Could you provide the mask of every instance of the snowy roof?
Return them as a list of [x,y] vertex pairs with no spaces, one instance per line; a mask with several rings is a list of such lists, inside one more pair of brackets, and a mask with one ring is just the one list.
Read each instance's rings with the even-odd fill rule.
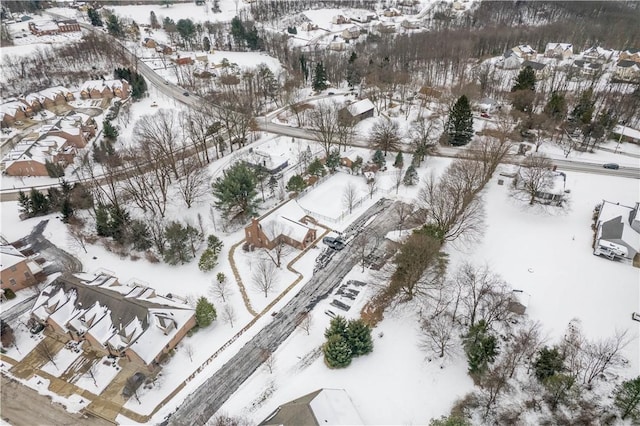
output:
[[619,125],[616,125],[613,130],[613,133],[620,135],[627,136],[634,139],[639,140],[640,140],[640,130],[637,130],[632,128]]
[[259,425],[363,425],[364,423],[348,394],[342,389],[321,389],[316,391],[282,405]]
[[634,208],[612,203],[604,200],[598,218],[598,239],[611,240],[621,240],[637,251],[640,251],[640,234],[633,229],[630,224],[633,216],[636,212]]
[[559,49],[563,51],[565,51],[569,50],[573,53],[573,48],[572,44],[568,43],[547,43],[546,46],[545,51],[547,51]]
[[12,101],[4,103],[0,105],[0,113],[5,114],[11,116],[15,116],[16,112],[20,110],[23,111],[27,110],[26,109],[26,104],[25,106],[22,102],[15,100],[17,101]]
[[91,80],[85,82],[81,87],[80,91],[90,91],[94,89],[103,90],[106,86],[112,90],[118,88],[122,88],[123,86],[122,80]]
[[351,115],[355,117],[374,109],[374,105],[368,98],[356,102],[351,104],[347,106],[347,109]]
[[593,57],[603,57],[610,56],[613,54],[613,50],[607,49],[602,48],[598,46],[594,46],[582,52],[582,56]]
[[303,241],[309,230],[315,228],[299,221],[308,214],[299,206],[296,200],[290,200],[264,218],[260,220],[262,232],[272,241],[280,235],[285,235],[296,241]]
[[[96,341],[104,346],[108,344],[121,351],[129,347],[137,353],[147,364],[154,360],[165,347],[194,315],[193,309],[166,298],[157,296],[152,289],[145,287],[120,285],[115,277],[103,273],[93,276],[82,274],[74,275],[68,274],[62,275],[43,290],[31,311],[33,315],[43,321],[52,320],[64,328],[70,328],[81,334],[85,333],[91,335]],[[173,328],[164,326],[158,317],[172,319]]]
[[17,264],[26,259],[26,257],[14,247],[10,245],[2,245],[0,248],[0,269],[4,271],[6,269]]

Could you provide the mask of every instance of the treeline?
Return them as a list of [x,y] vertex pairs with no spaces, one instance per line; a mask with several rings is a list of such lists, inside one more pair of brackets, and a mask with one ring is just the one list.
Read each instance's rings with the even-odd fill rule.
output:
[[373,0],[337,0],[315,1],[311,5],[306,1],[274,0],[268,0],[251,3],[249,10],[254,19],[259,22],[265,22],[296,13],[307,11],[311,8],[315,9],[330,8],[355,8],[360,9],[375,10],[380,2]]

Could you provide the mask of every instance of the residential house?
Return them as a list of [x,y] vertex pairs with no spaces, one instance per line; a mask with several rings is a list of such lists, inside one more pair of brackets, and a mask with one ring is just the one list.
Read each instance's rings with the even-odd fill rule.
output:
[[257,148],[251,148],[246,162],[254,166],[259,167],[272,174],[278,173],[288,166],[290,150],[284,148],[284,145],[271,142],[264,144]]
[[342,31],[341,35],[345,40],[349,40],[356,39],[359,37],[360,33],[360,29],[356,26],[352,26]]
[[413,20],[404,19],[401,23],[401,27],[405,29],[419,29],[420,27],[420,22]]
[[24,288],[34,285],[37,281],[35,275],[41,272],[42,268],[33,260],[29,258],[11,245],[0,245],[0,285],[2,289],[10,289],[15,292]]
[[636,203],[633,208],[604,200],[600,207],[596,224],[596,239],[594,247],[594,254],[602,254],[612,258],[618,257],[622,258],[633,259],[640,250],[640,215],[637,214],[640,207],[640,203]]
[[570,58],[573,54],[573,45],[568,43],[547,43],[545,50],[544,56],[549,58],[564,59]]
[[416,94],[417,99],[425,99],[425,100],[433,98],[435,99],[439,99],[442,95],[442,91],[428,86],[422,86]]
[[534,71],[535,75],[537,79],[543,79],[547,77],[550,71],[550,67],[545,64],[538,62],[526,60],[521,64],[520,68],[523,69],[527,67],[531,67]]
[[388,8],[383,11],[383,16],[388,17],[397,17],[402,15],[401,11],[396,8]]
[[630,48],[620,52],[619,59],[622,60],[632,61],[637,63],[640,64],[640,49]]
[[65,145],[66,140],[60,137],[54,136],[47,136],[43,138],[31,139],[25,138],[17,144],[14,147],[3,159],[4,168],[4,173],[10,176],[48,176],[47,163],[51,163],[60,165],[64,167],[71,163],[77,151],[73,146]]
[[92,99],[109,98],[117,97],[123,99],[128,98],[130,93],[130,87],[128,82],[122,78],[118,80],[92,80],[84,83],[80,90],[81,99]]
[[503,55],[503,56],[496,64],[497,67],[508,70],[514,70],[519,68],[522,62],[521,58],[510,50]]
[[343,108],[339,111],[339,119],[349,120],[357,123],[367,118],[373,117],[374,113],[374,104],[368,99],[364,99],[359,101],[351,103]]
[[274,211],[260,218],[253,218],[250,225],[245,228],[245,236],[247,243],[254,247],[272,249],[278,245],[283,243],[298,249],[302,250],[306,248],[316,240],[316,229],[313,225],[316,221],[309,216],[298,204],[296,200],[290,200]]
[[350,19],[351,21],[361,23],[368,23],[375,19],[377,19],[377,15],[375,13],[371,12],[367,12],[365,13],[361,13],[351,16]]
[[612,136],[620,141],[624,141],[633,143],[640,144],[640,130],[632,129],[634,128],[618,125],[616,125],[612,131]]
[[621,60],[617,62],[616,67],[614,71],[614,78],[624,81],[629,82],[640,82],[640,63],[628,60]]
[[329,50],[336,51],[342,51],[346,50],[347,45],[344,40],[336,40],[331,42],[330,42],[328,46]]
[[342,15],[337,15],[333,17],[332,18],[332,23],[338,25],[351,23],[350,19]]
[[509,50],[519,58],[526,61],[532,61],[536,59],[537,53],[535,49],[528,45],[519,45]]
[[529,304],[530,298],[530,294],[521,290],[513,290],[511,295],[507,309],[511,312],[520,315],[524,315]]
[[165,55],[170,55],[173,53],[173,49],[170,46],[162,44],[158,44],[155,48],[155,49],[157,53],[161,53]]
[[33,21],[28,23],[28,27],[31,33],[37,36],[52,35],[63,33],[76,32],[80,32],[81,30],[79,23],[73,19],[68,19],[64,20],[49,20]]
[[172,58],[172,61],[177,65],[190,65],[194,62],[192,58],[187,56],[185,57],[181,57],[179,56],[175,58]]
[[150,38],[144,38],[142,44],[144,47],[151,48],[155,49],[158,45],[156,41],[154,39]]
[[574,60],[572,67],[578,70],[582,74],[587,76],[591,76],[595,75],[601,71],[604,64],[596,62],[589,62],[585,60]]
[[52,108],[56,106],[67,104],[67,102],[75,99],[75,98],[72,92],[64,87],[60,86],[56,86],[42,90],[33,94],[36,97],[43,108],[48,109]]
[[452,4],[452,9],[456,11],[463,11],[467,8],[466,7],[461,1],[454,1]]
[[258,425],[263,426],[299,426],[348,425],[355,426],[364,424],[362,419],[347,392],[343,389],[324,389],[318,390],[286,403],[280,406]]
[[596,46],[595,46],[588,49],[581,54],[582,58],[586,61],[592,63],[596,63],[603,64],[610,61],[614,54],[614,50],[606,49]]
[[396,31],[396,25],[394,22],[382,21],[384,22],[379,22],[376,27],[376,29],[379,33],[384,34],[388,34],[397,32]]
[[500,109],[500,105],[496,100],[486,97],[477,102],[477,106],[481,113],[493,113],[499,110]]
[[133,282],[123,285],[111,273],[101,272],[96,274],[64,274],[42,290],[31,311],[31,318],[44,325],[52,332],[64,339],[82,342],[86,347],[106,355],[125,358],[134,363],[152,370],[158,367],[160,362],[180,341],[196,323],[194,309],[170,294],[163,296],[157,294],[155,290],[141,283]]
[[312,31],[318,29],[318,25],[311,22],[303,22],[300,26],[301,30],[304,31]]
[[12,126],[18,121],[24,120],[28,117],[28,113],[27,106],[22,102],[18,100],[14,100],[7,102],[0,105],[0,117],[3,127],[7,127]]
[[87,144],[87,140],[86,136],[81,127],[53,127],[48,133],[48,135],[53,136],[57,136],[65,140],[64,145],[67,146],[72,146],[79,149],[84,148]]

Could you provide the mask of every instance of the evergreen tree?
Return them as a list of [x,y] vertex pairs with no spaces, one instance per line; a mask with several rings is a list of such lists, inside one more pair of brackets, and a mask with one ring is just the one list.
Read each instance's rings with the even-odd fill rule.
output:
[[397,168],[402,168],[404,167],[404,163],[403,154],[401,151],[399,151],[396,156],[393,166]]
[[469,143],[473,135],[473,118],[468,98],[463,94],[449,110],[449,116],[445,128],[449,143],[454,146],[462,146]]
[[239,47],[243,45],[245,38],[245,28],[242,22],[239,17],[235,16],[231,21],[231,34],[234,40],[235,44]]
[[163,257],[165,262],[171,265],[184,264],[192,259],[192,255],[189,246],[189,228],[176,221],[172,221],[165,229],[165,237],[167,245],[165,249]]
[[334,173],[339,165],[340,163],[340,153],[339,149],[332,149],[329,155],[326,160],[326,165],[330,172]]
[[572,111],[570,117],[572,121],[577,122],[584,125],[591,123],[595,107],[594,108],[595,101],[591,98],[593,98],[593,91],[590,87],[582,93],[579,100],[577,104]]
[[536,378],[541,382],[553,375],[562,371],[563,369],[563,364],[564,360],[557,348],[553,348],[543,347],[538,353],[538,355],[533,365]]
[[349,87],[353,87],[359,84],[361,80],[361,74],[356,62],[357,56],[355,52],[352,52],[347,65],[347,73],[346,80],[349,86]]
[[327,339],[334,335],[339,335],[347,339],[347,330],[348,324],[346,319],[342,316],[338,315],[330,321],[330,326],[326,329],[324,334]]
[[528,90],[535,91],[536,78],[534,70],[530,66],[526,66],[525,68],[521,70],[517,77],[514,85],[510,91],[514,92],[521,90]]
[[92,26],[97,26],[102,27],[103,23],[101,18],[99,12],[92,8],[88,8],[87,12],[90,22]]
[[312,176],[324,176],[325,174],[325,168],[321,161],[317,158],[315,158],[309,165],[307,169],[307,173]]
[[286,186],[287,191],[294,192],[299,192],[303,190],[306,186],[306,183],[302,177],[303,176],[297,175],[293,175],[289,180]]
[[207,239],[207,248],[211,250],[217,256],[218,256],[223,246],[223,243],[217,236],[213,235],[209,235]]
[[216,319],[217,315],[215,308],[205,297],[200,297],[197,302],[195,311],[195,315],[197,326],[203,328],[208,326]]
[[213,194],[216,199],[215,206],[220,209],[230,218],[240,215],[246,217],[253,215],[257,206],[257,192],[256,188],[257,182],[254,172],[244,163],[238,162],[225,171],[223,178],[217,178],[213,185]]
[[636,424],[640,423],[640,376],[634,379],[625,381],[621,384],[617,386],[614,392],[614,404],[620,411],[621,418],[624,420],[628,418],[634,423]]
[[479,322],[472,326],[464,340],[464,347],[468,362],[468,370],[470,375],[477,376],[482,376],[487,370],[489,364],[493,362],[498,354],[498,343],[496,337],[489,333],[487,326],[484,320],[480,320]]
[[370,353],[373,349],[373,343],[371,335],[371,328],[360,319],[349,321],[347,328],[347,340],[352,352],[352,356],[356,357]]
[[31,211],[33,216],[38,216],[48,214],[50,210],[49,199],[45,195],[38,191],[33,187],[30,192]]
[[65,174],[64,168],[61,164],[50,162],[49,160],[45,160],[45,168],[47,172],[49,177],[55,178],[59,178],[64,176]]
[[65,197],[62,203],[60,212],[61,212],[62,217],[62,221],[67,224],[72,216],[73,216],[74,212],[72,205],[69,199]]
[[18,194],[18,200],[19,208],[21,212],[22,213],[28,217],[32,217],[33,215],[33,210],[30,197],[21,190],[20,190]]
[[109,120],[104,120],[103,123],[103,134],[105,138],[111,141],[115,141],[117,138],[119,134],[119,132],[117,128],[113,126]]
[[254,25],[250,30],[246,31],[245,36],[245,40],[249,49],[252,50],[258,50],[261,48],[262,42],[258,34],[257,28]]
[[327,341],[323,346],[324,359],[327,365],[331,368],[342,368],[346,367],[351,363],[352,357],[351,350],[347,341],[342,335],[334,334],[329,337]]
[[447,417],[443,416],[439,419],[432,419],[429,424],[429,426],[471,426],[471,424],[464,418],[457,415],[451,415]]
[[299,58],[301,72],[304,78],[305,84],[308,80],[309,74],[309,71],[306,58],[302,53]]
[[103,204],[99,204],[96,208],[95,212],[96,222],[96,232],[98,236],[110,236],[109,227],[109,215],[107,207]]
[[203,39],[203,50],[207,52],[209,52],[211,49],[211,45],[210,40],[209,38],[205,36]]
[[176,29],[183,41],[186,46],[190,46],[193,38],[195,36],[196,30],[195,26],[192,20],[187,18],[188,19],[179,19],[176,24]]
[[272,196],[275,195],[275,191],[278,185],[278,182],[274,175],[271,175],[267,183],[267,185],[269,189]]
[[551,93],[551,97],[545,107],[544,112],[550,117],[555,120],[560,121],[565,117],[567,110],[566,100],[563,94],[555,91]]
[[123,207],[113,205],[109,207],[109,228],[110,236],[116,241],[122,244],[127,243],[128,227],[130,223],[130,215]]
[[198,266],[201,271],[206,272],[210,271],[217,265],[218,259],[218,255],[210,248],[206,248],[202,254],[198,263]]
[[149,249],[152,245],[152,241],[150,232],[148,227],[145,222],[135,219],[130,222],[129,228],[129,232],[130,234],[129,239],[132,243],[135,250],[143,251]]
[[374,153],[372,160],[374,164],[376,164],[379,168],[383,168],[385,166],[386,162],[384,155],[381,150],[376,150]]
[[312,86],[313,90],[317,92],[324,90],[328,87],[325,68],[322,62],[318,62],[316,65],[314,75],[313,74]]
[[351,169],[352,173],[357,174],[359,174],[358,173],[362,167],[363,162],[363,158],[359,156],[357,156],[355,160],[355,161],[352,162]]
[[418,174],[414,166],[410,165],[407,169],[405,175],[403,179],[403,183],[408,186],[410,186],[415,185],[418,181]]
[[115,37],[119,37],[123,36],[123,31],[122,26],[118,18],[115,14],[111,14],[108,18],[107,23],[107,29],[110,35],[114,36]]

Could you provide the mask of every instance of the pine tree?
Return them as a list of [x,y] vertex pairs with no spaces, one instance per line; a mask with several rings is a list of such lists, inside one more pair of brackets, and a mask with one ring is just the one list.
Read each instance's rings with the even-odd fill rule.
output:
[[563,94],[553,91],[550,99],[544,109],[545,113],[550,117],[555,120],[561,120],[565,117],[567,110],[566,100]]
[[45,195],[38,191],[32,188],[30,193],[31,207],[31,211],[33,216],[37,216],[44,215],[49,213],[50,209],[49,199]]
[[101,18],[99,12],[92,8],[89,8],[87,11],[88,16],[92,26],[97,26],[102,27],[103,23]]
[[473,119],[470,105],[468,99],[465,95],[462,95],[451,108],[449,112],[449,117],[445,127],[445,130],[448,136],[449,143],[454,146],[462,146],[469,143],[473,135]]
[[404,167],[404,163],[403,154],[401,151],[399,151],[396,156],[393,166],[397,168],[402,168]]
[[303,190],[306,186],[306,183],[302,177],[303,176],[297,175],[293,175],[289,180],[286,186],[287,191],[294,192],[299,192]]
[[324,176],[325,174],[325,168],[321,161],[317,158],[315,158],[309,165],[307,169],[307,173],[312,176]]
[[237,47],[241,47],[243,45],[245,38],[245,28],[242,22],[239,17],[235,16],[231,21],[231,34]]
[[339,335],[347,339],[347,328],[348,324],[346,320],[343,316],[338,315],[330,321],[329,327],[325,331],[324,337],[329,338],[333,335]]
[[471,424],[464,418],[457,415],[451,415],[448,417],[443,416],[439,419],[432,419],[429,424],[429,426],[471,426]]
[[418,175],[416,170],[414,166],[410,165],[407,169],[405,175],[403,179],[403,183],[408,186],[410,186],[415,185],[418,181]]
[[220,252],[223,246],[223,243],[217,236],[213,235],[209,235],[207,239],[207,248],[212,250],[213,253],[217,256]]
[[95,212],[96,222],[96,232],[98,236],[110,236],[109,229],[109,215],[107,207],[103,204],[99,204],[96,208]]
[[198,263],[198,266],[201,271],[206,272],[210,271],[217,265],[218,259],[218,255],[210,248],[206,248],[202,254]]
[[386,162],[384,155],[381,150],[376,150],[374,153],[372,160],[374,164],[376,164],[379,168],[383,168],[385,166]]
[[187,228],[180,223],[173,220],[165,229],[165,236],[167,244],[167,247],[164,252],[164,261],[171,265],[183,264],[191,260],[192,257],[189,248],[189,233]]
[[62,221],[67,224],[72,216],[73,216],[74,212],[72,205],[69,199],[65,197],[62,203],[60,212],[61,212],[62,217]]
[[107,23],[107,29],[110,35],[114,36],[115,37],[121,37],[123,34],[122,26],[118,18],[115,14],[111,14],[108,18]]
[[211,49],[211,44],[209,38],[205,36],[203,39],[203,49],[205,52],[209,52]]
[[257,181],[254,172],[244,163],[238,162],[225,171],[223,177],[216,180],[213,184],[213,194],[216,199],[215,206],[220,209],[231,218],[237,215],[248,217],[254,213],[258,203],[257,199],[258,193],[256,189]]
[[21,190],[20,190],[18,194],[18,202],[20,210],[20,211],[28,217],[32,217],[33,215],[33,210],[30,197]]
[[478,323],[471,327],[464,341],[464,346],[467,357],[469,374],[473,376],[482,376],[487,370],[489,364],[493,362],[498,354],[498,343],[496,337],[489,333],[486,324],[484,320],[480,320]]
[[216,319],[217,315],[215,308],[205,297],[200,297],[197,302],[195,312],[195,316],[197,325],[202,328],[208,326]]
[[358,319],[349,321],[347,328],[347,339],[353,355],[355,357],[370,353],[373,349],[373,343],[371,335],[371,328],[361,320]]
[[614,392],[615,397],[614,404],[620,411],[621,418],[624,420],[628,418],[632,420],[632,423],[640,423],[640,376],[634,379],[625,381],[621,384],[617,386]]
[[571,119],[582,124],[587,124],[591,123],[594,111],[594,107],[595,101],[592,100],[593,95],[593,91],[590,87],[582,93],[579,100],[577,104],[574,108],[571,113]]
[[317,92],[324,90],[328,87],[327,83],[326,72],[324,66],[322,62],[318,62],[316,65],[314,75],[313,74],[312,86],[313,90]]
[[324,359],[327,365],[331,368],[342,368],[346,367],[351,363],[352,357],[351,350],[347,341],[342,335],[336,334],[329,337],[327,341],[323,346]]
[[557,348],[553,348],[543,347],[538,353],[538,355],[534,363],[534,372],[537,379],[542,382],[549,377],[563,370],[563,364],[564,360]]
[[525,68],[521,70],[517,77],[514,85],[510,91],[514,92],[521,90],[528,90],[535,91],[536,78],[534,70],[530,66],[526,66]]
[[104,120],[103,123],[103,134],[106,139],[112,140],[116,140],[119,134],[119,132],[117,128],[113,126],[109,120]]
[[332,149],[329,155],[326,160],[326,165],[329,170],[333,173],[335,172],[340,163],[340,153],[339,149]]
[[347,73],[346,80],[349,86],[349,87],[353,87],[360,83],[361,79],[360,71],[356,63],[357,57],[356,53],[352,52],[350,57],[348,61],[347,69]]
[[130,236],[129,238],[133,244],[134,249],[142,251],[149,249],[152,245],[151,235],[148,227],[145,222],[135,219],[130,222],[129,229]]
[[267,183],[267,185],[269,189],[272,196],[275,195],[275,191],[278,185],[278,182],[275,176],[271,175]]

